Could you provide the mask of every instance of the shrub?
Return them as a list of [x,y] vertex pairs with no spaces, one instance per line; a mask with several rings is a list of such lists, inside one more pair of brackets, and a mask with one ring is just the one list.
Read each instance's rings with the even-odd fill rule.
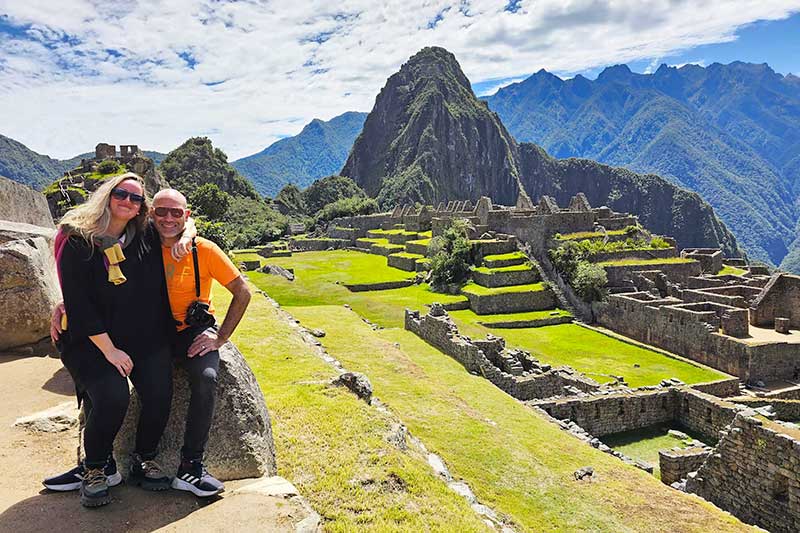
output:
[[656,236],[651,239],[650,243],[650,247],[654,249],[663,249],[670,248],[671,244],[661,237]]
[[233,248],[225,230],[224,224],[219,222],[210,222],[200,217],[195,217],[195,221],[198,234],[203,237],[214,242],[223,250],[226,252]]
[[346,177],[334,175],[315,180],[310,186],[303,191],[302,196],[302,201],[305,205],[305,212],[313,214],[321,210],[327,205],[343,199],[356,197],[361,198],[367,198],[366,193],[351,179]]
[[302,214],[306,212],[306,208],[304,202],[303,195],[298,187],[293,184],[288,184],[283,187],[275,197],[275,203],[283,206],[287,213],[294,214]]
[[471,249],[468,234],[468,222],[464,219],[456,219],[451,221],[441,236],[434,237],[429,245],[431,256],[430,267],[432,287],[440,288],[445,285],[464,282],[470,273]]
[[98,164],[97,171],[101,174],[111,174],[120,170],[120,166],[118,162],[114,160],[110,159],[109,160],[105,160]]
[[364,215],[373,213],[378,210],[378,205],[375,199],[356,196],[348,198],[344,198],[328,204],[319,212],[315,218],[315,224],[329,221],[335,218],[349,216]]
[[227,214],[230,204],[230,196],[219,188],[216,184],[210,183],[205,183],[196,189],[190,196],[190,202],[193,208],[197,210],[199,214],[204,216],[211,221],[220,221]]
[[605,287],[607,283],[607,276],[605,271],[601,266],[584,261],[579,261],[576,266],[575,273],[571,280],[571,284],[577,295],[587,302],[602,300],[605,296]]
[[585,260],[587,253],[585,248],[580,244],[574,241],[566,241],[561,245],[549,251],[550,258],[555,268],[564,275],[567,280],[571,280],[574,275],[579,261]]

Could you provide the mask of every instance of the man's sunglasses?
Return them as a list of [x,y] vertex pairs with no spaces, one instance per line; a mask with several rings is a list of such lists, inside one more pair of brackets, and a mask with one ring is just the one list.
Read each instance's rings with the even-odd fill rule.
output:
[[154,210],[155,215],[159,217],[166,217],[168,213],[174,218],[183,218],[185,212],[184,209],[178,208],[156,207]]
[[119,201],[123,201],[129,198],[131,202],[140,204],[144,202],[144,196],[119,188],[114,188],[111,192],[111,196]]

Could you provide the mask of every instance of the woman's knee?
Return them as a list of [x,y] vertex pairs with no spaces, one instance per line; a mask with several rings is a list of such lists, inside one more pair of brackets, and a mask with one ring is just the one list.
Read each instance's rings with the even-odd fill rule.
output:
[[92,412],[103,413],[122,413],[123,417],[127,410],[130,398],[130,393],[126,380],[112,380],[110,381],[105,381],[89,388],[87,392],[91,400]]

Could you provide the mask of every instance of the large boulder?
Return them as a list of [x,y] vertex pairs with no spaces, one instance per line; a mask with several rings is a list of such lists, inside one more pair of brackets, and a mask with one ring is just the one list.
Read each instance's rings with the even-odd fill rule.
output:
[[53,228],[54,226],[47,201],[44,195],[25,185],[16,182],[4,177],[0,176],[0,216],[4,220],[40,226],[47,228]]
[[53,229],[13,222],[0,221],[0,325],[0,351],[40,341],[49,335],[50,311],[61,298],[52,250]]
[[[233,344],[228,342],[220,350],[220,366],[218,376],[217,403],[204,462],[211,472],[221,480],[226,480],[276,475],[275,451],[269,415],[263,395],[254,375],[241,354]],[[173,476],[179,463],[190,393],[187,372],[177,365],[173,381],[174,393],[169,422],[161,440],[158,462]],[[130,405],[124,422],[115,442],[115,455],[123,472],[127,473],[129,458],[134,446],[136,426],[140,410],[138,398],[133,391]]]

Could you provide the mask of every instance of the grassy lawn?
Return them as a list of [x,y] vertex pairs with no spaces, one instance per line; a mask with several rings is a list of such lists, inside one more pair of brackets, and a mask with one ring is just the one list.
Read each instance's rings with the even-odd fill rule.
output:
[[497,261],[515,259],[521,259],[528,260],[527,256],[521,252],[517,251],[503,254],[497,254],[484,256],[483,259],[485,261]]
[[622,235],[626,233],[625,229],[620,230],[616,230],[608,231],[604,233],[600,232],[590,232],[592,231],[570,233],[557,236],[557,240],[579,240],[586,239],[601,238],[606,235]]
[[[430,450],[442,456],[455,478],[466,481],[481,501],[494,509],[518,531],[615,531],[663,531],[666,523],[671,531],[746,531],[746,527],[702,501],[666,487],[653,477],[573,438],[481,377],[469,375],[460,364],[436,350],[409,332],[396,328],[374,331],[355,313],[341,306],[306,306],[287,309],[306,326],[323,329],[327,334],[322,340],[328,351],[348,369],[368,374],[376,394]],[[594,466],[596,483],[576,482],[571,475],[575,470],[586,465]],[[462,531],[457,523],[445,526],[445,531]],[[331,440],[339,443],[343,436],[338,435]]]
[[631,387],[659,384],[662,379],[675,377],[687,383],[699,383],[722,379],[725,375],[715,370],[685,361],[668,357],[662,354],[629,344],[575,324],[564,324],[534,328],[505,329],[501,331],[483,326],[478,321],[486,321],[486,317],[477,315],[468,310],[450,312],[461,333],[477,338],[482,338],[488,333],[504,337],[508,346],[527,350],[543,362],[554,366],[569,365],[602,383],[611,380],[610,375],[623,376]]
[[746,274],[747,270],[732,266],[728,265],[724,265],[722,269],[716,275],[736,275],[740,276]]
[[426,258],[423,255],[406,252],[398,252],[391,255],[393,255],[394,256],[417,260]]
[[668,434],[669,429],[676,429],[687,434],[695,440],[701,440],[684,428],[668,424],[660,424],[654,426],[605,436],[601,440],[610,447],[632,458],[641,460],[654,466],[654,475],[660,479],[659,460],[659,450],[671,449],[676,447],[687,448],[686,441]]
[[524,292],[535,292],[545,290],[545,285],[541,282],[538,283],[491,288],[481,286],[474,283],[469,283],[462,288],[462,292],[478,295],[489,295]]
[[673,258],[651,259],[623,259],[595,263],[600,266],[622,266],[645,265],[670,264],[695,262],[695,260],[686,258],[674,257]]
[[[477,315],[471,310],[450,311],[449,314],[455,321],[469,320],[475,323],[481,322],[486,323],[506,321],[523,321],[543,319],[562,316],[571,316],[570,312],[559,309],[552,309],[550,310],[521,312],[517,313],[507,313],[497,314]],[[495,332],[496,335],[500,333]]]
[[[325,531],[487,531],[486,527],[469,507],[465,500],[453,492],[431,471],[424,455],[412,448],[403,452],[385,440],[386,432],[397,419],[368,406],[345,389],[329,387],[326,383],[336,372],[311,352],[288,325],[277,317],[277,311],[263,297],[254,296],[245,316],[232,338],[253,370],[264,393],[271,417],[279,475],[289,479],[322,517]],[[230,301],[227,291],[215,283],[214,299],[222,314]]]

